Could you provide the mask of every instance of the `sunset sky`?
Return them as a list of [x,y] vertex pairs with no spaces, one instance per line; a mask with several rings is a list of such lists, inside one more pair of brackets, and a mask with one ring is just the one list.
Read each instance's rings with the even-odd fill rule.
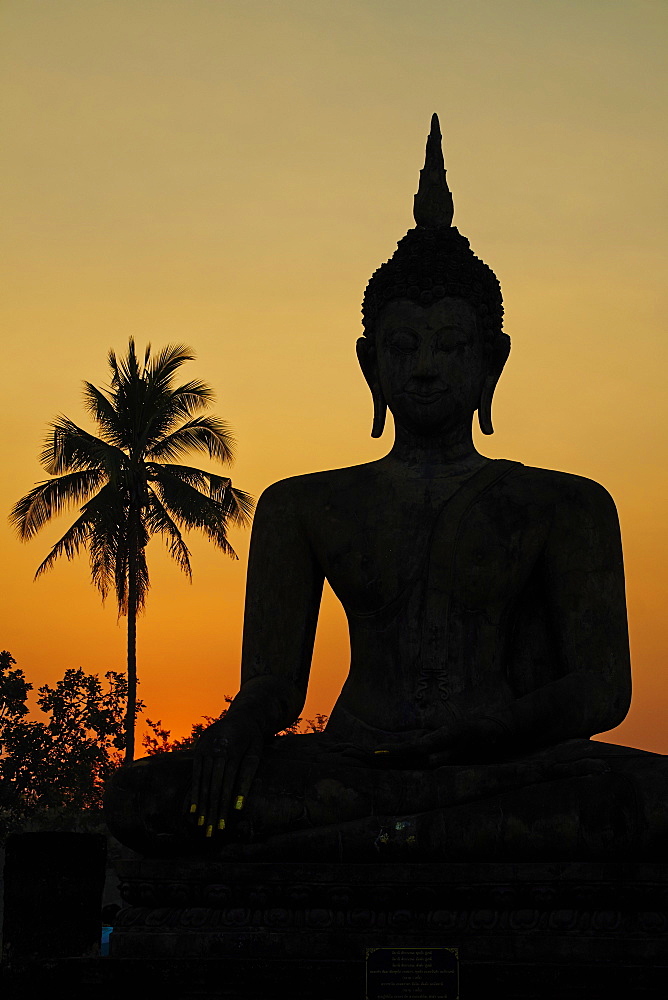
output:
[[[610,739],[668,754],[668,616],[665,609],[668,566],[666,159],[668,5],[658,0],[6,0],[0,6],[0,99],[5,137],[1,168],[3,379],[1,510],[5,512],[44,475],[37,458],[47,423],[61,412],[88,427],[81,401],[81,381],[105,384],[107,350],[123,351],[131,334],[140,345],[185,342],[198,354],[183,376],[206,378],[218,393],[214,412],[230,421],[239,443],[232,481],[255,496],[278,478],[377,459],[391,447],[391,423],[380,441],[370,439],[371,403],[354,355],[364,284],[408,229],[431,113],[439,112],[457,226],[501,280],[513,350],[495,400],[495,436],[477,441],[483,453],[583,475],[603,483],[618,503],[624,542],[635,691],[632,710]],[[149,715],[182,736],[202,714],[217,714],[238,683],[248,533],[234,532],[238,563],[191,534],[194,578],[190,584],[155,539],[148,548],[153,587],[139,627],[139,692]],[[124,668],[125,623],[91,585],[86,555],[33,582],[35,568],[75,516],[72,512],[23,545],[4,519],[0,540],[4,590],[0,647],[10,650],[35,686],[58,679],[68,666],[97,673]],[[348,646],[343,613],[330,592],[324,597],[306,713],[329,712],[347,672]]]

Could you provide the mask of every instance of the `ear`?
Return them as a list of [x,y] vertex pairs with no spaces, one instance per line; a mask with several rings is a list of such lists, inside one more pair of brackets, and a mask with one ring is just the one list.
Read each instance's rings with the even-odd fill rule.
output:
[[509,335],[499,333],[491,347],[488,373],[483,384],[478,409],[478,420],[482,434],[489,435],[494,433],[491,414],[493,395],[510,352],[511,343]]
[[378,376],[375,347],[373,343],[365,337],[357,339],[356,348],[357,357],[363,374],[372,394],[374,412],[371,436],[377,438],[381,436],[385,425],[387,406],[380,384]]

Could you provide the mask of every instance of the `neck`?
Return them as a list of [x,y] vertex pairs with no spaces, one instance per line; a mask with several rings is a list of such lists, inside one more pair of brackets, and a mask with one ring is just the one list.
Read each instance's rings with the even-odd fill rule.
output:
[[488,459],[478,453],[473,443],[471,423],[450,428],[437,430],[434,434],[419,433],[412,429],[399,425],[395,425],[395,442],[385,460],[390,464],[399,466],[415,475],[431,477],[439,475],[454,475],[474,470],[486,463]]

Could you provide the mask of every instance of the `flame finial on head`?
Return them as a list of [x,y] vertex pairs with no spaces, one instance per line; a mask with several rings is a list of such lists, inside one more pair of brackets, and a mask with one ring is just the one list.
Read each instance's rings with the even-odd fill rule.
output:
[[451,227],[453,218],[454,208],[452,195],[448,187],[441,143],[441,134],[438,116],[434,113],[431,120],[431,130],[427,140],[424,167],[420,172],[419,187],[414,199],[413,216],[418,227]]

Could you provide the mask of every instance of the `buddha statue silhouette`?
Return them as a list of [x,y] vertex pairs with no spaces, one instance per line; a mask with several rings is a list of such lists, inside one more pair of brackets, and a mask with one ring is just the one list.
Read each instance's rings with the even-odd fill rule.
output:
[[[368,464],[287,479],[269,487],[258,502],[249,559],[240,690],[225,717],[206,730],[193,752],[149,757],[119,771],[107,791],[107,821],[119,839],[144,852],[211,852],[224,859],[485,860],[661,858],[667,823],[665,757],[589,739],[620,724],[629,709],[631,687],[621,544],[615,507],[605,489],[588,479],[481,456],[472,445],[472,419],[476,409],[482,432],[492,434],[492,396],[509,353],[499,282],[452,224],[453,204],[446,180],[438,119],[434,115],[414,210],[416,224],[370,280],[363,300],[364,336],[356,343],[359,362],[374,399],[373,436],[381,435],[388,407],[394,418],[395,440],[389,455]],[[323,733],[275,736],[298,717],[304,704],[324,578],[344,605],[350,628],[351,669]]]

